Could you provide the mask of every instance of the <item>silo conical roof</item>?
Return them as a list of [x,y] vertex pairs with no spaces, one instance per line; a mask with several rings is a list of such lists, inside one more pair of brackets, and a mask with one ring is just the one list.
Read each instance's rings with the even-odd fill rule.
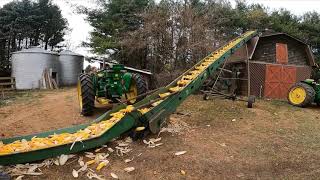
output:
[[27,53],[37,53],[52,54],[57,54],[55,53],[50,52],[38,47],[31,47],[31,48],[20,50],[22,51],[13,52],[12,54]]
[[65,50],[61,52],[60,51],[60,55],[66,55],[75,56],[79,56],[83,57],[83,55],[76,53],[73,52],[69,50]]

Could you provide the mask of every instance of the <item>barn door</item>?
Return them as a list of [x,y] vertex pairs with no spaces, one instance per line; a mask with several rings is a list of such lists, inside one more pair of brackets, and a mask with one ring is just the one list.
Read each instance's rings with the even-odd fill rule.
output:
[[288,64],[288,53],[287,44],[280,43],[276,43],[276,59],[277,63],[282,64]]
[[296,67],[292,66],[282,66],[281,79],[281,83],[280,98],[287,98],[287,95],[289,90],[292,85],[296,83]]
[[264,97],[273,98],[279,98],[281,95],[280,89],[281,83],[280,85],[281,79],[281,72],[282,66],[276,65],[266,65],[266,69],[265,84],[264,93]]
[[269,98],[284,99],[288,96],[287,95],[289,89],[296,81],[296,67],[292,66],[274,65],[267,65],[266,68],[266,76],[265,83],[264,96]]

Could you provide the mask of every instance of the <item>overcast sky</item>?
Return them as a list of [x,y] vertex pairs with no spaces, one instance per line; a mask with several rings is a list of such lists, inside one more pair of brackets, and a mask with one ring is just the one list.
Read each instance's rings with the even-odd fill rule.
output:
[[[85,48],[81,48],[81,42],[87,41],[89,37],[89,33],[92,29],[89,24],[85,21],[85,15],[79,15],[74,13],[74,9],[75,5],[83,5],[89,7],[94,7],[95,5],[94,0],[53,0],[53,2],[57,4],[61,9],[64,17],[67,18],[69,26],[70,31],[66,36],[66,41],[71,44],[70,49],[76,52],[84,54],[88,54]],[[316,11],[320,13],[320,0],[247,0],[248,3],[259,3],[270,8],[272,10],[281,8],[285,8],[289,10],[293,13],[297,15],[301,15],[308,11]],[[13,0],[0,0],[0,6],[1,6]],[[231,1],[234,6],[234,0],[231,0]]]

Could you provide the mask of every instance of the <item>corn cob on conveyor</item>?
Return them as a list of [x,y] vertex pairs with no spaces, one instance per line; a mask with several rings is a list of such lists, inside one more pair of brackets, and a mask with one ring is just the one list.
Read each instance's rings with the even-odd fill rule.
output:
[[253,37],[257,35],[257,31],[249,31],[235,39],[206,57],[167,86],[162,88],[134,105],[120,105],[114,108],[97,119],[94,122],[57,130],[31,135],[5,139],[0,139],[0,165],[6,165],[30,162],[53,157],[63,154],[69,154],[97,147],[102,145],[116,137],[122,134],[138,127],[141,129],[148,128],[151,132],[156,133],[160,130],[161,125],[167,116],[174,112],[179,105],[185,99],[202,85],[206,78],[210,76],[232,53],[243,45]]

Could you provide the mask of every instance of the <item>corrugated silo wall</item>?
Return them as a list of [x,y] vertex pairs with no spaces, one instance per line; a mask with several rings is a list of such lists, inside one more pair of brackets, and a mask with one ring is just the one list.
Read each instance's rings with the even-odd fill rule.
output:
[[46,67],[49,71],[51,68],[53,72],[58,72],[58,68],[56,62],[57,57],[56,56],[49,53],[25,53],[21,52],[23,53],[17,53],[13,54],[12,59],[12,77],[15,77],[16,81],[16,88],[19,90],[31,89],[35,89],[40,88],[40,81],[42,77],[43,72]]
[[81,74],[83,67],[83,57],[79,56],[70,55],[64,54],[66,55],[60,55],[59,59],[60,65],[60,73],[59,77],[61,85],[64,86],[71,86],[76,85],[78,80],[78,76]]

